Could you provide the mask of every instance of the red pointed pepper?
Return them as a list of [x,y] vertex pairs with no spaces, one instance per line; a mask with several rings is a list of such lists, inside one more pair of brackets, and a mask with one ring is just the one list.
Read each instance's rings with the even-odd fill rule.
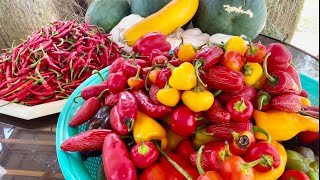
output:
[[248,62],[259,63],[263,62],[265,56],[267,52],[267,47],[260,43],[257,43],[253,44],[250,38],[249,43],[249,48],[248,48],[246,53],[245,54],[245,58]]
[[291,93],[295,94],[299,94],[299,89],[297,85],[289,74],[283,71],[276,70],[272,72],[269,75],[267,68],[267,64],[270,53],[268,53],[265,58],[263,67],[264,69],[264,73],[267,78],[267,79],[265,82],[265,90],[271,94],[278,94],[278,95],[282,94]]
[[280,71],[285,71],[289,66],[292,60],[292,56],[290,52],[283,44],[277,43],[272,43],[267,46],[267,53],[271,53],[271,54],[268,60],[267,67],[268,65],[268,70],[269,72]]
[[191,110],[187,107],[186,106],[182,106],[182,107],[177,108],[171,113],[170,118],[170,124],[173,132],[179,135],[184,136],[189,136],[193,134],[195,130],[195,119],[194,115]]
[[195,59],[197,60],[200,59],[204,59],[205,63],[204,67],[202,68],[205,72],[206,71],[211,67],[220,63],[222,57],[224,53],[223,49],[219,47],[215,46],[208,46],[210,47],[205,47],[200,50],[199,51],[197,54]]
[[286,94],[282,95],[272,98],[271,104],[273,108],[279,110],[291,113],[297,113],[301,110],[302,106],[302,104],[301,100],[299,96],[294,94]]
[[225,123],[230,121],[231,117],[230,113],[224,109],[220,102],[216,99],[215,98],[213,105],[205,112],[206,116],[211,122],[218,123]]
[[251,102],[241,97],[237,97],[229,101],[226,105],[226,110],[229,112],[231,116],[231,120],[235,121],[236,122],[248,122],[250,119],[252,115],[253,111],[253,106]]
[[141,168],[146,168],[153,164],[158,158],[159,154],[159,153],[155,146],[152,142],[144,142],[142,141],[135,145],[130,151],[130,158],[136,167]]
[[107,179],[114,180],[137,180],[137,174],[135,166],[129,158],[129,154],[125,144],[121,138],[116,134],[114,133],[109,133],[111,134],[107,135],[104,141],[102,155],[102,159],[104,167],[104,171]]

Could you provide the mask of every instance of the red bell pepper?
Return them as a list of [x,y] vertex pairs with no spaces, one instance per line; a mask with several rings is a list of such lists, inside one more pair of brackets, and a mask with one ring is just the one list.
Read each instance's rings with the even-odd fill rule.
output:
[[139,67],[142,68],[138,65],[127,62],[123,64],[122,63],[121,71],[128,77],[134,77],[137,73]]
[[270,57],[269,57],[267,65],[268,65],[268,70],[269,72],[280,71],[285,71],[289,66],[292,60],[292,55],[288,49],[282,44],[278,43],[272,43],[267,46],[267,53],[271,53]]
[[225,123],[230,121],[231,117],[230,113],[224,109],[220,102],[216,99],[215,99],[213,104],[205,113],[206,117],[212,122],[217,123]]
[[246,61],[246,60],[242,55],[241,53],[231,50],[229,50],[223,55],[222,60],[222,65],[227,68],[232,70],[238,72],[242,69]]
[[163,34],[159,32],[151,32],[141,37],[134,45],[132,51],[136,53],[140,53],[143,56],[150,56],[150,55],[154,49],[157,49],[161,51],[162,52],[168,52],[171,50],[171,46],[169,42],[166,41],[166,36]]
[[267,68],[267,64],[270,53],[268,53],[265,58],[264,61],[263,67],[265,76],[267,77],[267,80],[265,82],[265,90],[271,94],[273,95],[276,94],[278,95],[290,93],[297,94],[299,94],[299,89],[297,85],[289,74],[283,71],[276,70],[272,72],[269,75]]
[[192,143],[189,139],[184,139],[186,140],[183,140],[179,143],[174,152],[181,157],[187,159],[185,160],[189,160],[190,155],[194,152],[194,149]]
[[306,132],[302,132],[298,134],[299,143],[300,142],[304,144],[313,144],[311,143],[315,142],[319,140],[319,132],[318,132],[304,131]]
[[254,100],[253,99],[253,104],[255,108],[261,111],[266,111],[270,109],[271,109],[271,97],[269,93],[263,90],[260,90],[257,94]]
[[195,122],[195,118],[193,113],[188,107],[184,106],[176,108],[171,114],[170,117],[170,123],[172,131],[177,134],[183,136],[189,136],[193,134],[195,130],[196,127]]
[[301,112],[302,104],[301,100],[299,96],[294,94],[284,94],[286,95],[282,95],[272,98],[271,104],[273,108],[278,110],[285,111],[291,113],[298,113],[300,110]]
[[120,93],[121,91],[125,90],[126,86],[127,86],[127,82],[128,78],[127,77],[124,73],[120,71],[121,72],[113,73],[109,74],[107,81],[108,89],[114,94]]
[[199,50],[195,58],[196,60],[203,59],[204,59],[205,62],[204,63],[205,65],[201,68],[205,71],[206,71],[211,67],[220,63],[222,57],[224,53],[223,49],[217,46],[208,46],[210,47],[205,47]]
[[95,150],[100,150],[102,149],[104,140],[106,136],[112,132],[111,130],[103,129],[93,129],[81,133],[74,136],[64,141],[60,146],[61,149],[65,151],[74,152],[83,152]]
[[233,71],[225,67],[221,66],[213,66],[207,71],[205,76],[205,80],[209,88],[220,90],[227,92],[236,92],[240,91],[243,87],[244,79],[244,77],[242,73]]
[[279,180],[310,180],[310,179],[304,172],[297,170],[288,170],[286,171],[285,171],[281,177],[280,176]]
[[164,88],[172,74],[172,72],[170,68],[164,68],[166,69],[162,69],[158,75],[156,79],[156,84],[160,89]]
[[246,53],[245,54],[245,58],[248,62],[259,63],[263,62],[263,60],[267,52],[267,47],[260,43],[257,43],[253,44],[250,38],[249,43],[249,48],[248,48]]
[[120,117],[119,111],[117,107],[117,105],[116,105],[111,109],[110,116],[110,121],[112,129],[118,134],[121,135],[128,135],[130,131],[132,131],[134,121],[129,120],[125,121],[125,120],[121,115]]
[[289,74],[297,85],[299,90],[298,93],[298,95],[300,95],[302,90],[302,87],[300,78],[299,74],[295,68],[293,68],[295,67],[291,65],[284,71],[287,72]]
[[161,163],[155,163],[150,166],[143,171],[139,178],[139,180],[167,180],[174,176],[172,174],[172,173],[166,165],[167,164]]
[[243,155],[247,153],[247,152],[253,148],[256,142],[256,140],[254,134],[249,131],[244,131],[240,133],[232,132],[234,138],[231,144],[230,145],[230,149],[233,154],[239,155]]
[[218,95],[218,99],[219,99],[221,103],[225,104],[231,100],[237,97],[242,97],[250,101],[252,101],[255,97],[257,93],[255,89],[251,86],[244,85],[242,89],[240,91],[236,92],[222,92],[222,93]]
[[130,77],[127,81],[128,84],[131,89],[136,90],[140,90],[144,88],[145,83],[144,79],[141,79],[140,76],[141,67],[139,67],[137,71],[135,76],[134,77]]
[[144,142],[142,141],[135,145],[130,151],[130,158],[135,166],[139,168],[146,168],[153,164],[158,158],[159,157],[159,153],[157,149],[153,143],[151,142]]
[[123,57],[120,57],[118,58],[110,65],[109,74],[116,73],[120,70],[123,64],[127,62]]
[[107,179],[114,180],[137,180],[137,174],[136,169],[133,163],[129,158],[129,154],[125,144],[121,138],[116,134],[114,133],[110,133],[110,134],[106,136],[104,141],[102,155],[102,159],[104,167],[104,171]]
[[230,113],[231,117],[231,121],[232,120],[236,122],[248,122],[250,119],[252,115],[254,109],[252,103],[248,100],[241,97],[236,97],[228,102],[226,105],[226,110]]
[[151,100],[147,95],[145,95],[143,91],[139,90],[140,91],[134,91],[133,93],[138,103],[140,111],[141,110],[149,116],[153,118],[159,118],[159,119],[163,118],[169,114],[170,112],[171,114],[171,108],[167,106],[159,105],[154,105]]

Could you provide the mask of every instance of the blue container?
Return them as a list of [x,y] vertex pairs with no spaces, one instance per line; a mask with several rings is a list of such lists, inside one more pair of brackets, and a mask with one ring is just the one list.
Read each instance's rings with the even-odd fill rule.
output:
[[[87,161],[82,161],[79,153],[71,153],[62,151],[60,148],[61,143],[65,140],[85,130],[85,125],[83,125],[78,128],[73,128],[68,126],[68,122],[75,113],[82,105],[84,102],[84,100],[79,98],[77,103],[73,102],[74,97],[80,94],[80,92],[83,88],[93,84],[97,84],[102,83],[98,75],[93,75],[88,79],[81,84],[72,94],[66,103],[61,113],[57,124],[56,141],[56,148],[59,164],[62,172],[64,176],[67,180],[76,180],[83,179],[88,180],[92,179],[92,180],[96,179],[97,170],[101,162],[101,157],[92,158],[88,158]],[[309,98],[314,106],[319,106],[319,82],[302,74],[300,75],[303,88],[304,89],[309,92]],[[101,71],[102,75],[106,78],[108,77],[109,66]]]

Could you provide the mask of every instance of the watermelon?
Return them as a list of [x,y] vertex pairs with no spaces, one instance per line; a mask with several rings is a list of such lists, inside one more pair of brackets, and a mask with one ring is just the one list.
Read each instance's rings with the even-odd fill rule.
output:
[[161,9],[171,1],[172,0],[132,0],[131,3],[131,14],[137,14],[143,17],[146,17],[160,10]]

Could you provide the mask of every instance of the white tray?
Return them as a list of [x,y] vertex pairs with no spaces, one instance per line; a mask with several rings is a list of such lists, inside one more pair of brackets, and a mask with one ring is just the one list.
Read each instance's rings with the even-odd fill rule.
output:
[[3,114],[14,117],[20,118],[26,120],[30,120],[41,117],[58,113],[60,113],[63,107],[67,100],[61,100],[53,102],[38,105],[32,106],[28,106],[17,104],[17,103],[7,104],[8,102],[6,101],[0,100],[0,105],[8,104],[2,107],[0,107],[0,113]]

